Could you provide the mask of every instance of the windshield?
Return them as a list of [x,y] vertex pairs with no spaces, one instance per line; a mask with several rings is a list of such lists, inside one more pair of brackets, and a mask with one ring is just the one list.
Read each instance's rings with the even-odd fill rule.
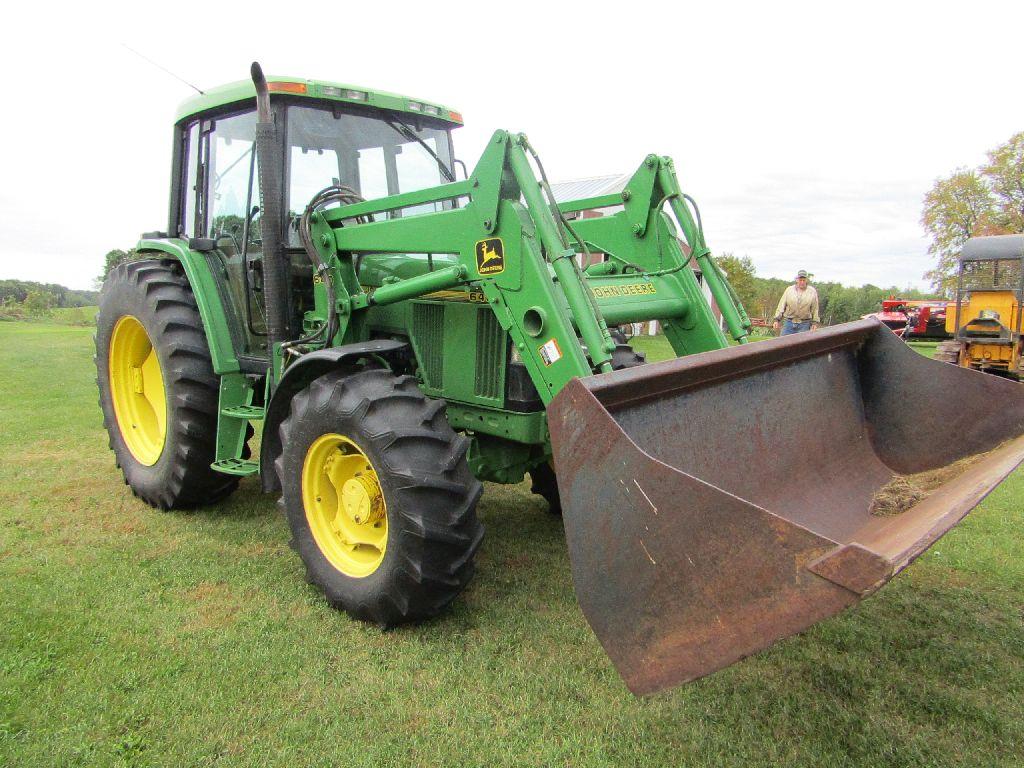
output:
[[[364,198],[371,199],[439,185],[453,179],[450,135],[448,129],[416,125],[405,118],[397,118],[386,112],[373,117],[301,106],[291,106],[288,111],[288,144],[289,208],[293,215],[299,215],[316,192],[332,184],[342,184],[353,188]],[[451,203],[429,203],[389,214],[407,216],[440,210]]]

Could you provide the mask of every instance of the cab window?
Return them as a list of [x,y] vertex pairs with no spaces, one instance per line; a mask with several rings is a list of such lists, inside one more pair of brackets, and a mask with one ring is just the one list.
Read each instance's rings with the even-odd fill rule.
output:
[[246,226],[246,218],[260,201],[256,184],[258,172],[255,154],[255,113],[246,113],[217,119],[207,132],[208,170],[206,177],[206,212],[204,237],[216,239],[227,238],[233,240],[237,249],[241,251],[241,239]]
[[197,212],[196,201],[198,192],[197,183],[198,158],[199,152],[199,124],[197,120],[186,128],[183,137],[183,144],[181,156],[182,168],[179,214],[177,234],[186,237],[194,237],[196,230],[196,216]]
[[[315,193],[328,186],[339,183],[354,188],[363,198],[370,199],[436,186],[453,179],[450,135],[448,129],[416,124],[404,116],[387,113],[371,116],[293,105],[288,112],[289,212],[298,217]],[[391,214],[408,216],[450,207],[450,202],[426,204]]]

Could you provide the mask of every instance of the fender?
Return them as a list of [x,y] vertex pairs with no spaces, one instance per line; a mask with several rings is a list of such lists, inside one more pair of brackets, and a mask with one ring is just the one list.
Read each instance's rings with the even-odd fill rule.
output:
[[142,238],[135,247],[138,252],[165,255],[175,259],[181,264],[194,294],[202,320],[211,356],[214,372],[219,375],[239,372],[240,368],[230,333],[231,321],[222,302],[215,278],[211,271],[209,262],[203,253],[191,249],[185,241],[177,238],[161,239]]
[[289,411],[292,398],[314,380],[325,374],[355,363],[362,358],[377,356],[391,359],[409,350],[408,342],[389,339],[377,339],[364,342],[352,343],[305,354],[285,370],[266,408],[261,440],[260,471],[262,490],[268,492],[280,490],[280,483],[274,467],[274,462],[281,452],[279,428]]

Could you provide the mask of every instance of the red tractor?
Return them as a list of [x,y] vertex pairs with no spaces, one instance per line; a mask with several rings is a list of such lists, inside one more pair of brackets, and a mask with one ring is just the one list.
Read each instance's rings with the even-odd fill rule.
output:
[[877,318],[901,338],[908,339],[939,338],[944,339],[950,337],[945,328],[946,302],[931,300],[908,300],[891,297],[882,301],[882,308],[880,312],[864,315],[863,318]]

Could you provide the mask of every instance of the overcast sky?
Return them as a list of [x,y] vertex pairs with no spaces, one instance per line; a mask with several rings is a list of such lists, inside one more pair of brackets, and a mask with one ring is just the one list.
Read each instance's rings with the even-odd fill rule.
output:
[[435,100],[461,110],[467,125],[455,133],[456,153],[471,167],[495,128],[527,132],[553,180],[630,172],[651,152],[673,156],[684,188],[700,202],[708,242],[715,251],[751,256],[759,275],[788,278],[804,267],[820,280],[925,287],[920,275],[931,266],[919,220],[922,196],[937,176],[984,161],[986,152],[1024,128],[1021,68],[1024,3],[697,3],[520,3],[458,2],[350,4],[254,3],[152,3],[55,5],[17,17],[8,9],[0,39],[0,63],[7,79],[0,128],[4,158],[0,188],[0,275],[90,288],[107,250],[132,246],[141,231],[166,228],[171,128],[176,105],[193,92],[121,46],[125,42],[202,88],[246,77],[250,60],[259,59],[268,73],[336,80]]

